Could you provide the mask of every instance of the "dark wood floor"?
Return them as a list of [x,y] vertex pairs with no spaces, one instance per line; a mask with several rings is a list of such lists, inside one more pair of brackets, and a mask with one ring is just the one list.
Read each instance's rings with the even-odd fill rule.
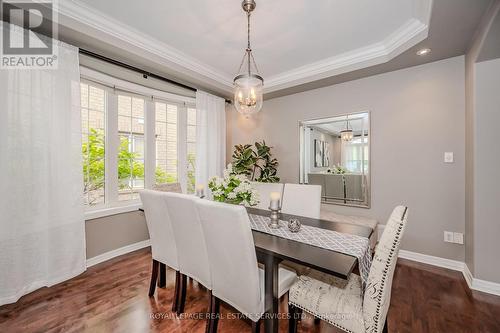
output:
[[[23,297],[17,303],[0,307],[0,332],[133,332],[204,332],[205,322],[202,318],[208,302],[207,292],[196,283],[190,282],[187,295],[185,318],[176,318],[170,310],[173,293],[174,273],[168,270],[167,288],[158,290],[154,298],[147,297],[151,260],[149,249],[145,249],[123,256],[93,267],[80,276],[50,288],[44,288]],[[469,291],[461,273],[415,263],[399,259],[394,281],[391,306],[389,313],[389,332],[468,332],[500,332],[500,297]],[[238,319],[221,319],[218,332],[250,332],[250,322]],[[324,322],[316,326],[312,318],[306,318],[299,326],[299,332],[337,332]],[[280,332],[286,332],[288,327],[287,320],[280,320]],[[223,305],[222,315],[227,317],[235,311]],[[286,299],[281,304],[280,310],[286,314]]]

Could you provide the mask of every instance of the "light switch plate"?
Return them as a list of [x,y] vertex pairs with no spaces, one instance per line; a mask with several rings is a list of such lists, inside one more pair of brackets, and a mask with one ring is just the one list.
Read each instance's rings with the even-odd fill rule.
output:
[[455,232],[454,234],[453,232],[454,239],[454,243],[459,244],[463,244],[464,242],[464,238],[463,233],[461,233]]
[[453,232],[445,231],[444,232],[444,241],[446,242],[453,243],[454,241],[454,234]]
[[444,155],[444,162],[447,163],[453,163],[454,161],[454,156],[453,152],[445,152]]

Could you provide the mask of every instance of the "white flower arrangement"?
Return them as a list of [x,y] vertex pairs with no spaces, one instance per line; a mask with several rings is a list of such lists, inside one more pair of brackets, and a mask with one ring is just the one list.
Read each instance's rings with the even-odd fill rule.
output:
[[259,202],[259,194],[245,175],[237,175],[233,173],[232,164],[228,164],[227,168],[223,171],[223,178],[217,177],[211,178],[208,185],[215,201],[224,202],[235,204],[240,204],[250,206],[256,206]]

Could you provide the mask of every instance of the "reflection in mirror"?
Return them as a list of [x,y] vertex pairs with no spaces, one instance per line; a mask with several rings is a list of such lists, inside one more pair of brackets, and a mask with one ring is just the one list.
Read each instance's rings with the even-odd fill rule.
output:
[[358,113],[300,122],[300,183],[322,185],[322,202],[327,203],[363,207],[370,207],[370,121],[368,112]]

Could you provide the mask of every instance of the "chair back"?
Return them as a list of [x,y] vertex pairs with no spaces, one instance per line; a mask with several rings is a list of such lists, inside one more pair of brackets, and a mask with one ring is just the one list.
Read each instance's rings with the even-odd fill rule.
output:
[[385,229],[377,246],[370,270],[365,291],[363,303],[363,314],[365,326],[365,331],[371,333],[378,333],[382,332],[390,303],[392,283],[401,241],[406,226],[408,213],[407,207],[401,206],[397,206],[394,210],[386,225]]
[[321,186],[317,185],[312,185],[290,184],[286,183],[284,187],[284,191],[282,201],[282,208],[281,210],[283,213],[301,216],[313,218],[320,218],[321,200]]
[[205,200],[198,200],[196,203],[206,241],[212,279],[212,294],[223,301],[229,304],[254,321],[260,320],[260,313],[263,308],[263,301],[261,294],[258,266],[250,222],[246,210],[243,206],[233,205]]
[[176,240],[173,231],[170,218],[164,197],[165,193],[149,190],[140,190],[140,197],[142,202],[151,243],[152,253],[152,258],[174,269],[178,271],[178,264]]
[[180,183],[163,183],[159,184],[155,184],[153,188],[158,191],[167,192],[182,193],[182,189]]
[[196,207],[196,201],[201,200],[195,196],[175,193],[164,193],[164,195],[177,245],[178,259],[179,268],[180,272],[194,279],[199,282],[207,288],[211,290],[211,278],[205,239]]
[[259,203],[254,207],[256,208],[268,210],[270,205],[270,194],[273,192],[279,192],[282,197],[283,193],[283,183],[268,183],[256,182],[252,182],[252,186],[256,189],[259,194]]

